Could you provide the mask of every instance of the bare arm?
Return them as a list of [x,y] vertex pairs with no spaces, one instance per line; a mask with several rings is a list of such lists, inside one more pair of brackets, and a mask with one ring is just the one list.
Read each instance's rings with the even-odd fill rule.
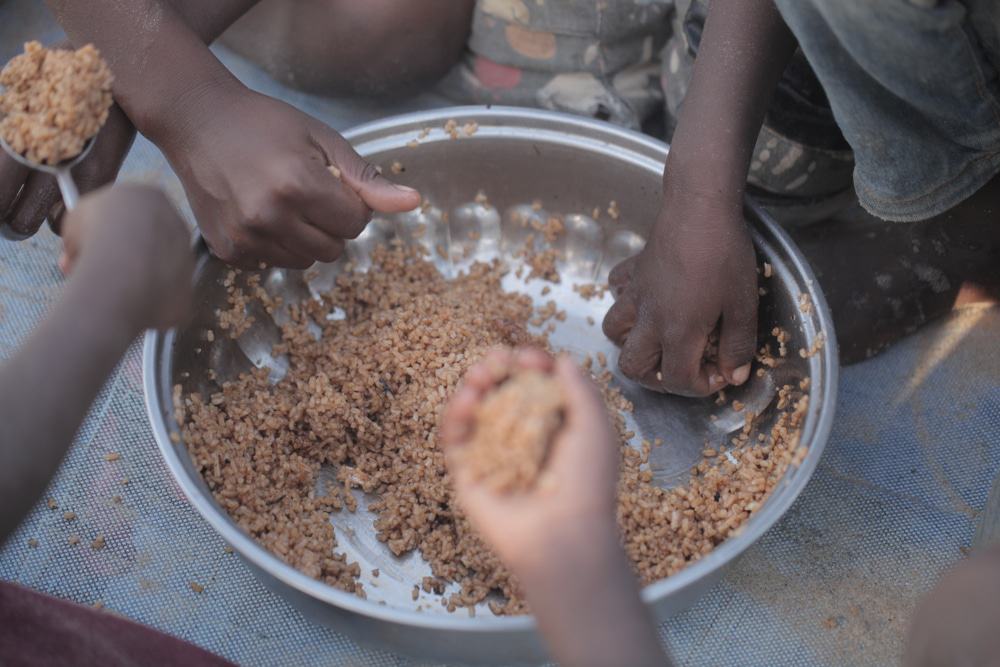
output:
[[74,272],[53,311],[9,361],[0,365],[0,542],[8,536],[41,495],[58,466],[98,392],[133,339],[146,327],[167,327],[182,319],[187,307],[192,260],[187,227],[160,192],[144,186],[126,186],[89,195],[67,219],[66,242],[67,262]]
[[236,85],[236,80],[207,48],[221,33],[254,5],[259,0],[214,0],[210,2],[195,0],[134,0],[125,5],[115,0],[47,0],[48,5],[72,42],[76,44],[93,43],[102,53],[115,75],[115,98],[139,131],[156,141],[173,119],[183,117],[181,109],[197,100],[197,96],[207,88],[222,85]]
[[[619,455],[600,395],[569,358],[554,360],[537,350],[499,350],[469,370],[442,418],[441,435],[459,502],[478,531],[520,581],[549,650],[559,664],[575,667],[603,667],[608,664],[635,667],[669,666],[671,662],[659,640],[652,617],[642,602],[639,587],[620,541],[615,515]],[[565,394],[566,418],[544,465],[550,482],[520,493],[498,494],[476,481],[453,453],[460,449],[471,430],[476,407],[498,382],[493,370],[514,365],[553,373]]]
[[771,0],[712,0],[688,92],[685,98],[664,176],[664,187],[683,188],[685,193],[713,197],[741,208],[745,181],[752,150],[774,91],[796,48],[796,41]]
[[557,664],[573,666],[627,665],[637,667],[668,667],[671,662],[659,640],[652,617],[641,599],[639,587],[615,532],[602,536],[596,535],[593,526],[575,525],[566,529],[579,533],[555,539],[551,559],[536,566],[518,569],[530,606]]
[[[0,226],[8,226],[17,236],[33,236],[47,217],[57,231],[64,210],[54,179],[46,174],[30,172],[5,154],[0,154]],[[161,3],[141,1],[133,3],[135,10],[127,15],[134,21],[141,18],[139,31],[124,18],[118,19],[127,29],[116,34],[130,36],[152,30],[157,11],[153,5],[172,8],[177,17],[205,44],[211,43],[235,20],[258,0],[222,0],[207,2],[196,0],[165,0]],[[132,121],[116,102],[89,156],[74,169],[74,176],[82,194],[90,192],[114,181],[135,136],[135,128]],[[49,3],[53,10],[62,17],[64,27],[68,34],[76,37],[57,44],[53,48],[71,48],[85,44],[98,32],[107,36],[101,43],[110,45],[114,33],[106,28],[116,23],[105,21],[106,3],[69,2],[61,1]],[[134,50],[125,54],[115,53],[113,71],[119,75],[119,87],[129,87],[134,97],[137,81],[141,89],[143,79],[149,72],[149,61],[136,58]],[[87,22],[93,11],[91,21],[100,21],[92,26]],[[147,105],[147,117],[155,112]],[[120,49],[120,41],[113,40]]]
[[[712,0],[688,93],[685,99],[665,169],[661,213],[644,251],[616,268],[611,279],[620,297],[604,321],[605,333],[623,347],[620,362],[625,374],[654,389],[692,395],[704,395],[747,380],[755,345],[757,293],[753,248],[742,215],[746,175],[755,141],[775,87],[795,49],[794,39],[771,0]],[[716,330],[720,333],[718,359],[703,360],[709,334]]]
[[373,211],[398,212],[415,208],[422,199],[414,189],[394,185],[358,155],[336,131],[285,103],[255,92],[240,83],[205,45],[254,4],[249,0],[202,2],[195,0],[135,0],[127,4],[114,0],[47,0],[50,7],[74,43],[93,42],[107,58],[115,77],[115,99],[138,129],[159,146],[181,181],[206,241],[216,255],[229,263],[255,267],[261,261],[280,266],[304,269],[316,261],[332,262],[343,253],[345,242],[362,232]]
[[81,267],[81,271],[71,280],[54,310],[11,360],[0,367],[0,540],[10,534],[45,489],[100,388],[139,330],[134,315],[121,305],[115,281],[107,283],[109,289],[95,289],[99,267]]

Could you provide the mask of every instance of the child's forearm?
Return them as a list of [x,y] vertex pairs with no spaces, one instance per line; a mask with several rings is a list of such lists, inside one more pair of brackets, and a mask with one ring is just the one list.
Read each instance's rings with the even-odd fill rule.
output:
[[[617,665],[661,667],[670,665],[671,661],[659,641],[653,621],[641,598],[639,587],[615,533],[604,537],[594,534],[592,527],[584,527],[585,534],[567,544],[586,543],[586,549],[542,550],[549,554],[545,564],[524,569],[520,575],[527,597],[552,656],[558,664],[574,667]],[[558,561],[550,557],[557,553],[565,554],[565,559]]]
[[139,130],[155,141],[170,128],[187,123],[186,114],[202,96],[221,87],[235,86],[239,83],[206,47],[259,0],[134,0],[124,5],[117,0],[46,0],[73,44],[93,43],[101,52],[115,76],[115,99]]
[[671,146],[665,185],[734,202],[741,208],[744,185],[752,151],[774,90],[796,47],[794,36],[785,24],[772,0],[712,0],[690,83]]
[[11,359],[0,365],[0,542],[6,539],[44,491],[98,392],[140,329],[120,286],[129,280],[121,276],[109,281],[99,265],[83,263],[72,277],[56,307]]

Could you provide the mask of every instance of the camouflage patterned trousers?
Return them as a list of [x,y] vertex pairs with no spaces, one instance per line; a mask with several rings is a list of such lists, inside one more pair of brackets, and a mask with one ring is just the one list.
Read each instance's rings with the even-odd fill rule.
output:
[[[706,0],[478,0],[469,45],[463,60],[440,85],[440,91],[458,103],[503,104],[557,110],[604,120],[633,129],[643,129],[669,140],[686,92],[705,17]],[[834,196],[850,189],[853,155],[837,128],[823,91],[800,52],[782,81],[757,143],[749,174],[749,182],[766,193],[796,199],[813,199]]]

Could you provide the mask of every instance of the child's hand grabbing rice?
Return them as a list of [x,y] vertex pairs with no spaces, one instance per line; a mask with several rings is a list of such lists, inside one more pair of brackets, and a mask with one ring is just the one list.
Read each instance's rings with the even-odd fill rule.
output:
[[[615,493],[619,455],[601,396],[569,357],[554,359],[537,349],[495,350],[470,369],[445,412],[441,435],[447,449],[448,462],[462,507],[502,559],[516,571],[544,568],[545,548],[593,547],[596,541],[614,546],[619,542],[615,520]],[[513,384],[524,371],[551,375],[553,389],[561,391],[564,399],[551,405],[563,404],[561,424],[545,447],[536,479],[526,481],[528,489],[499,489],[489,481],[496,478],[498,470],[492,470],[492,476],[484,479],[469,451],[477,437],[477,429],[489,429],[482,419],[485,404],[509,375]],[[510,464],[501,458],[506,451],[511,457],[519,455],[512,442],[490,443],[499,455],[493,457],[494,468]],[[516,419],[527,419],[531,404],[520,405]]]
[[[477,530],[518,578],[556,662],[574,665],[669,665],[621,545],[616,522],[616,494],[619,454],[604,405],[596,389],[572,360],[565,356],[555,360],[540,350],[494,350],[469,371],[446,409],[440,430],[459,503]],[[515,395],[501,400],[505,380],[512,386],[528,375],[537,389],[525,390],[519,402]],[[562,392],[561,400],[549,400],[537,392],[539,372],[553,379],[552,390]],[[522,441],[485,441],[486,436],[548,437],[541,450]],[[561,412],[561,424],[537,414],[541,403],[551,412]]]

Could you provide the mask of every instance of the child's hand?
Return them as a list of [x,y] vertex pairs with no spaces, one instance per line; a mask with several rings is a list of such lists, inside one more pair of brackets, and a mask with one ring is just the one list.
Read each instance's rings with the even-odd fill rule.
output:
[[[40,172],[32,171],[17,162],[4,152],[0,152],[0,227],[7,228],[13,237],[29,237],[37,232],[46,217],[55,231],[59,231],[64,209],[54,177]],[[88,156],[73,169],[73,177],[82,195],[114,181],[135,137],[135,128],[120,108],[112,104],[107,121],[95,139],[95,144]]]
[[190,232],[181,217],[160,189],[144,185],[124,184],[103,189],[82,198],[78,206],[66,216],[63,233],[64,251],[59,263],[65,273],[85,274],[103,291],[120,291],[119,297],[111,301],[121,305],[118,313],[139,329],[150,328],[164,329],[183,323],[189,311],[192,292],[193,255]]
[[[622,348],[619,363],[623,374],[654,390],[700,397],[717,391],[729,384],[740,385],[748,379],[755,347],[758,294],[755,253],[743,218],[741,201],[731,205],[707,202],[693,195],[674,197],[665,192],[661,216],[643,252],[615,267],[608,280],[617,299],[602,323],[606,335]],[[704,360],[708,336],[719,327],[718,362]]]
[[396,212],[413,209],[422,201],[417,191],[391,183],[357,155],[349,143],[329,127],[281,101],[247,90],[229,88],[207,94],[212,99],[199,99],[192,116],[172,126],[156,139],[181,179],[204,236],[213,252],[227,263],[255,267],[260,261],[283,267],[306,268],[316,261],[331,262],[342,254],[345,241],[361,234],[373,211]]
[[[610,427],[606,406],[593,385],[568,357],[556,360],[537,350],[496,350],[469,370],[462,385],[449,403],[442,420],[441,433],[455,487],[459,502],[476,528],[508,566],[522,579],[534,579],[555,564],[550,555],[569,549],[620,548],[616,520],[616,492],[619,452]],[[501,370],[511,365],[553,372],[564,393],[566,401],[565,424],[553,443],[543,470],[535,488],[527,492],[503,494],[494,492],[473,480],[453,452],[464,445],[473,430],[476,409],[487,393],[496,387]]]

